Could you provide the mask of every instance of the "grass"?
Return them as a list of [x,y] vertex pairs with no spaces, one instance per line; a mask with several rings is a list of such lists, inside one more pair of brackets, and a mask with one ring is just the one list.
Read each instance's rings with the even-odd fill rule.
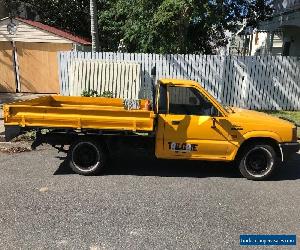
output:
[[264,111],[264,112],[277,117],[283,117],[293,120],[295,123],[300,124],[300,111]]
[[[264,111],[265,113],[276,116],[277,117],[284,117],[290,119],[296,123],[296,124],[300,125],[300,111]],[[298,129],[298,137],[300,137],[300,126]]]

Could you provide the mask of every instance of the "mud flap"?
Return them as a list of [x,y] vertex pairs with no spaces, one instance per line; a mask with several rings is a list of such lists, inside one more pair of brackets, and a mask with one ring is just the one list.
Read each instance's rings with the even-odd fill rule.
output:
[[6,125],[5,128],[5,139],[7,142],[10,141],[21,134],[21,128],[18,126],[14,126]]

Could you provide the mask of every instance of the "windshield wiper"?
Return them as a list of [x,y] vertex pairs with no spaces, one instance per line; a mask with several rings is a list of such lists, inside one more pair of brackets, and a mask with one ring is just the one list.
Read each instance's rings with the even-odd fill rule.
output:
[[227,106],[224,106],[227,111],[229,110],[233,113],[235,113],[235,112],[231,107],[226,105]]

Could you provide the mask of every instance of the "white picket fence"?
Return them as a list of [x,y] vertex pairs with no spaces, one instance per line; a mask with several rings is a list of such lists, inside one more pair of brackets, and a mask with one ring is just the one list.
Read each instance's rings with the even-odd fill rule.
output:
[[141,87],[141,65],[138,63],[116,62],[95,60],[89,59],[75,59],[71,61],[70,67],[69,78],[71,84],[69,86],[69,92],[71,96],[79,96],[85,90],[91,89],[97,91],[99,94],[108,91],[112,93],[117,93],[116,96],[122,98],[130,99],[135,98],[139,95],[139,91]]
[[[146,98],[151,99],[153,86],[157,79],[164,78],[189,79],[197,81],[223,104],[259,110],[300,110],[300,61],[295,57],[269,56],[255,57],[204,55],[170,55],[104,52],[97,53],[75,52],[59,52],[61,95],[78,95],[83,90],[87,88],[104,91],[112,91],[116,97],[129,98]],[[122,63],[127,70],[115,68]],[[104,63],[111,70],[103,70]],[[123,93],[133,93],[128,95]]]

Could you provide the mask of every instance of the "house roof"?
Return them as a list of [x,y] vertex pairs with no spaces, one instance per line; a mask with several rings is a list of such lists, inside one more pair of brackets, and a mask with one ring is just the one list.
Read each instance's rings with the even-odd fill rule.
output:
[[35,21],[24,19],[19,17],[15,18],[15,19],[31,26],[48,32],[53,34],[64,38],[79,44],[86,45],[91,45],[91,43],[89,39],[80,37],[72,34],[68,32],[51,26]]

